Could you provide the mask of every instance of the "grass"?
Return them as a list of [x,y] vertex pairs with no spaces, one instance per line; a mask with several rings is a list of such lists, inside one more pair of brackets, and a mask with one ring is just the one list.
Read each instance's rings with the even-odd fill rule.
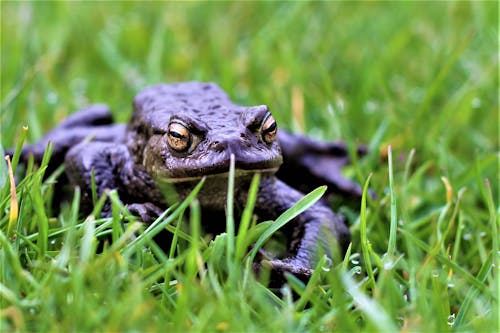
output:
[[[247,211],[238,230],[228,216],[228,232],[210,241],[199,230],[203,220],[195,197],[172,207],[150,226],[143,226],[128,214],[114,191],[109,194],[116,213],[112,218],[98,218],[102,200],[97,202],[94,216],[79,215],[78,189],[59,214],[52,211],[53,185],[62,169],[44,179],[44,167],[27,166],[26,176],[19,178],[14,196],[5,163],[0,168],[0,328],[4,331],[402,331],[461,331],[494,332],[499,330],[498,157],[498,6],[497,2],[381,3],[376,2],[188,3],[90,3],[1,2],[1,147],[10,147],[35,140],[76,109],[94,101],[109,103],[118,121],[129,119],[132,96],[143,86],[163,81],[214,80],[241,104],[269,104],[280,127],[331,140],[344,138],[352,151],[359,142],[369,145],[369,154],[345,170],[348,176],[376,192],[375,200],[365,195],[359,208],[342,204],[334,208],[349,218],[353,242],[345,258],[329,266],[323,261],[307,285],[291,277],[281,290],[271,290],[251,274],[248,244],[263,243],[274,230],[270,221],[256,224],[250,212],[257,185],[251,187]],[[162,251],[150,238],[165,228],[175,233],[171,251]],[[97,251],[97,239],[112,238],[104,249]],[[305,200],[316,200],[321,193],[319,189]],[[191,213],[188,222],[182,217],[188,209]],[[307,202],[301,202],[295,209],[305,209]]]

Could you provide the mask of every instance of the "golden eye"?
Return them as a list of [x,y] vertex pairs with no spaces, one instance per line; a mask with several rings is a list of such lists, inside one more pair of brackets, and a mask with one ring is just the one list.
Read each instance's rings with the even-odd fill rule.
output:
[[173,122],[169,124],[167,136],[167,140],[170,147],[174,150],[178,152],[182,152],[188,150],[191,144],[191,136],[189,131],[187,127],[177,122]]
[[263,123],[261,131],[262,135],[262,139],[267,143],[269,144],[275,141],[277,133],[277,125],[275,120],[271,114],[269,114],[265,119]]

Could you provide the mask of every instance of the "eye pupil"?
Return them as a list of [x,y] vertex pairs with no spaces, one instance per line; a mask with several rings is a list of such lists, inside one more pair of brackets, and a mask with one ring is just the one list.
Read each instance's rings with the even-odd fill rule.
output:
[[270,113],[267,118],[264,121],[262,128],[262,138],[266,143],[270,144],[275,141],[277,133],[277,126],[276,122]]
[[169,134],[174,137],[177,138],[182,139],[180,138],[184,138],[185,137],[181,134],[175,131],[170,131]]
[[267,132],[271,132],[275,130],[277,126],[275,120],[266,130]]

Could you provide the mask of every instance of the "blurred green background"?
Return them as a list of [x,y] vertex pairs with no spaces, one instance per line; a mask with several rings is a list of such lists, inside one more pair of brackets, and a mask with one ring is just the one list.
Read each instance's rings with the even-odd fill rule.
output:
[[[477,152],[497,149],[498,105],[498,7],[495,2],[385,3],[370,2],[354,3],[347,2],[217,3],[155,3],[130,2],[22,3],[2,2],[1,58],[2,138],[4,146],[12,145],[21,124],[30,124],[30,140],[38,138],[67,114],[88,103],[103,102],[110,104],[120,122],[127,120],[131,110],[131,99],[140,88],[158,82],[200,80],[217,82],[238,102],[249,104],[269,104],[282,126],[309,132],[321,137],[335,138],[346,137],[369,143],[382,126],[383,141],[433,154],[440,149],[448,150],[452,162],[455,154],[469,158]],[[294,117],[291,111],[294,100],[298,109]],[[347,126],[338,126],[344,116]],[[428,141],[427,136],[439,141]],[[304,106],[300,116],[301,100]]]

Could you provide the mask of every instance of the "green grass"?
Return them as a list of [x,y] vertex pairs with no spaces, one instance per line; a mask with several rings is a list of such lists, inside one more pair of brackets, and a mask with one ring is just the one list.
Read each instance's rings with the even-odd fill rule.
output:
[[[375,191],[376,199],[365,196],[359,208],[341,205],[334,208],[349,217],[353,243],[344,259],[330,267],[323,261],[307,285],[291,278],[281,290],[271,290],[255,278],[250,267],[248,244],[265,242],[274,227],[268,222],[256,224],[250,212],[256,188],[252,187],[247,211],[238,230],[228,217],[228,232],[210,241],[199,230],[203,221],[195,198],[172,207],[151,226],[143,226],[126,213],[115,192],[109,193],[116,213],[111,219],[99,218],[99,200],[93,217],[79,215],[78,190],[59,214],[52,212],[53,184],[58,174],[43,180],[44,170],[31,167],[16,185],[19,215],[13,215],[11,191],[4,162],[0,163],[0,330],[5,331],[338,331],[461,331],[494,332],[499,330],[499,227],[498,6],[497,2],[381,3],[320,2],[244,3],[19,3],[2,1],[1,6],[1,147],[12,147],[26,140],[32,143],[74,110],[94,101],[109,103],[118,121],[129,119],[132,97],[140,88],[153,83],[192,80],[215,81],[241,104],[269,104],[280,127],[331,140],[344,138],[352,151],[359,142],[369,145],[370,153],[347,169],[345,174]],[[176,234],[170,251],[162,251],[150,238],[165,227]],[[97,239],[112,239],[103,250],[97,251]],[[320,189],[305,200],[318,199]],[[189,222],[181,217],[190,210]],[[30,129],[23,135],[23,124]],[[295,208],[305,208],[305,201]]]

